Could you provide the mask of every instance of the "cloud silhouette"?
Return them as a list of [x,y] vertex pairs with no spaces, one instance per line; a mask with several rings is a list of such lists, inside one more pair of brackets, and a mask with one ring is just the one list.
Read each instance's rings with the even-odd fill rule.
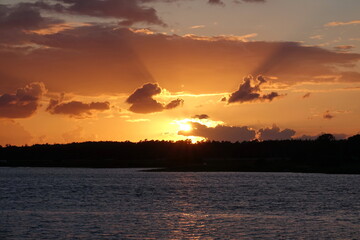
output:
[[196,115],[192,116],[192,118],[199,119],[209,119],[209,116],[206,114],[198,114],[200,115]]
[[59,3],[53,4],[42,2],[38,2],[33,5],[48,11],[52,11],[76,15],[81,15],[98,17],[105,18],[115,18],[120,19],[120,24],[129,26],[135,23],[143,23],[161,25],[165,26],[166,25],[158,16],[155,9],[151,7],[144,6],[142,3],[147,2],[151,2],[151,0],[55,0]]
[[179,131],[178,134],[185,136],[194,136],[203,137],[209,140],[220,141],[229,141],[233,142],[240,141],[238,142],[254,140],[256,134],[255,130],[253,130],[246,126],[240,127],[227,126],[223,125],[218,125],[215,127],[208,127],[199,123],[190,121],[186,122],[192,126],[192,131]]
[[167,109],[172,109],[182,105],[184,101],[185,100],[179,99],[175,99],[177,100],[172,100],[170,103],[166,104],[164,108]]
[[27,3],[20,3],[13,6],[9,6],[0,4],[0,29],[5,30],[13,29],[17,29],[21,30],[23,29],[30,30],[42,28],[46,27],[50,25],[62,22],[61,20],[50,18],[42,17],[40,11],[34,5]]
[[33,6],[29,3],[19,3],[14,5],[6,5],[0,4],[0,46],[2,42],[4,45],[0,48],[8,48],[12,50],[28,50],[30,46],[21,46],[25,44],[29,44],[37,38],[37,36],[30,32],[36,30],[50,27],[57,24],[63,23],[63,21],[58,19],[47,17],[43,17],[40,12],[40,10]]
[[260,129],[258,132],[258,139],[261,140],[281,140],[290,139],[295,135],[296,131],[289,129],[280,130],[280,128],[274,124],[272,127],[273,128],[268,128]]
[[16,93],[11,94],[6,93],[0,96],[0,118],[26,118],[32,116],[40,105],[40,100],[42,96],[46,91],[45,85],[40,82],[35,82],[28,85],[23,88],[16,89]]
[[309,92],[305,94],[301,97],[304,99],[305,98],[309,98],[311,95],[311,93]]
[[62,102],[62,101],[61,97],[59,100],[51,99],[48,106],[46,110],[50,113],[53,114],[59,114],[68,115],[74,117],[87,117],[91,116],[94,111],[102,111],[109,110],[110,108],[110,103],[108,102],[97,102],[85,103],[78,101]]
[[275,98],[281,96],[276,92],[272,92],[268,94],[265,94],[261,95],[261,90],[260,88],[261,84],[265,83],[266,81],[262,76],[258,76],[255,80],[251,75],[247,77],[244,77],[243,81],[244,82],[240,84],[239,90],[235,91],[237,92],[232,93],[228,99],[228,103],[233,103],[238,102],[242,103],[245,102],[260,101],[264,101],[266,100],[271,101]]
[[323,113],[323,118],[329,120],[333,119],[335,116],[333,114],[332,115],[328,109],[327,111],[325,111],[324,115]]
[[135,113],[140,113],[144,114],[158,112],[175,108],[183,104],[183,100],[181,99],[172,100],[171,102],[165,105],[152,98],[161,93],[162,90],[157,83],[148,83],[137,89],[127,98],[126,103],[132,104],[129,109],[131,111]]
[[224,2],[220,0],[208,0],[208,3],[214,5],[216,5],[225,6]]

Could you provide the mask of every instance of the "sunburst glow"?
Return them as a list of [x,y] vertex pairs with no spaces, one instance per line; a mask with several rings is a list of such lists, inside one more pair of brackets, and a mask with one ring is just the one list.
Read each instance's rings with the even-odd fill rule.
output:
[[179,131],[184,131],[188,132],[192,130],[192,126],[188,123],[183,123],[179,122],[178,125],[179,123]]

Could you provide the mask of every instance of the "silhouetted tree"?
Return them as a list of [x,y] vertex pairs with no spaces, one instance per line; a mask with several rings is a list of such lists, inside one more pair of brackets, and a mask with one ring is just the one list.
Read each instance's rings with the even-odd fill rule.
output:
[[321,135],[315,140],[319,141],[323,141],[325,142],[330,141],[334,141],[335,139],[335,137],[331,134],[323,134]]
[[353,143],[360,143],[360,134],[359,134],[352,136],[348,138],[348,142],[349,141]]

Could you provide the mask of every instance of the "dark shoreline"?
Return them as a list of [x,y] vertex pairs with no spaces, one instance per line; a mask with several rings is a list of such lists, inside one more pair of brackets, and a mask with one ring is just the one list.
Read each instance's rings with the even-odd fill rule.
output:
[[0,147],[0,166],[15,167],[47,167],[86,168],[148,168],[157,169],[151,171],[186,172],[217,172],[221,171],[228,172],[290,172],[315,173],[360,174],[360,134],[345,140],[324,139],[312,140],[296,140],[236,142],[237,143],[209,141],[193,144],[189,141],[170,142],[166,141],[144,141],[136,143],[130,142],[91,142],[64,144],[48,144],[18,147],[14,146]]
[[273,170],[275,171],[257,170],[253,170],[249,171],[245,170],[220,169],[210,169],[188,168],[154,168],[156,169],[142,170],[139,171],[143,172],[192,172],[196,173],[207,172],[218,172],[239,173],[237,172],[246,173],[293,173],[314,174],[331,174],[352,175],[359,175],[360,173],[360,172],[344,171],[320,171],[322,170],[314,171],[309,170],[307,171],[300,171],[302,170],[296,171],[291,170],[287,171],[281,171]]
[[74,169],[78,168],[97,169],[140,169],[139,172],[169,172],[167,173],[176,172],[191,172],[195,173],[210,172],[242,173],[292,173],[315,174],[328,174],[355,175],[359,175],[360,173],[359,171],[350,171],[352,170],[344,171],[339,171],[338,169],[324,170],[316,169],[318,170],[309,170],[311,169],[303,170],[273,170],[255,169],[251,170],[239,169],[210,168],[189,167],[169,168],[150,168],[138,167],[134,168],[122,167],[99,167],[79,166],[75,167],[57,166],[7,166],[1,165],[0,168],[59,168]]

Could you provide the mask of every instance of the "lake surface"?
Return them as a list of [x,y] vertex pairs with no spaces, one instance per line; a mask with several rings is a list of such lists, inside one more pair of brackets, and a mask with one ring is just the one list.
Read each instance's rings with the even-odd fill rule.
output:
[[0,239],[360,239],[360,175],[299,174],[288,173],[188,173],[140,172],[136,169],[26,168],[0,168]]

